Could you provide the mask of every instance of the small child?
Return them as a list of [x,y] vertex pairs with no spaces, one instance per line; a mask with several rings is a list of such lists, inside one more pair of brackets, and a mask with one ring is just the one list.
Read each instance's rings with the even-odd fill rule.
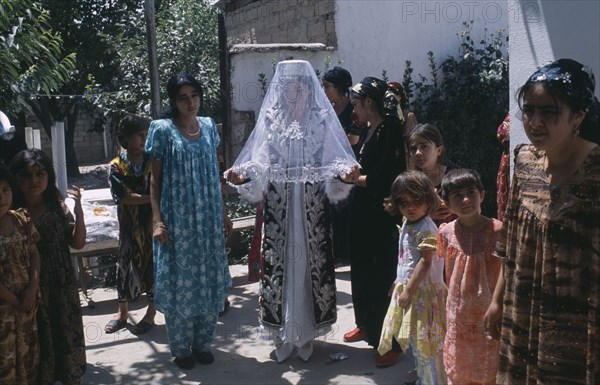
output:
[[152,219],[152,210],[150,202],[150,182],[151,164],[149,156],[144,150],[149,124],[148,120],[140,116],[128,115],[119,122],[118,137],[120,145],[127,151],[110,161],[109,182],[112,196],[114,201],[118,206],[119,232],[119,251],[117,261],[117,292],[119,304],[118,312],[105,327],[105,333],[113,333],[127,326],[128,312],[128,302],[139,298],[142,293],[147,293],[148,303],[146,314],[133,328],[133,334],[144,334],[154,326],[154,319],[156,312],[153,299]]
[[39,357],[39,347],[36,317],[38,294],[40,259],[36,246],[39,236],[26,210],[22,209],[15,211],[10,209],[12,205],[12,193],[15,187],[13,178],[4,163],[0,160],[0,353],[0,384],[14,384],[33,385],[37,384],[37,369]]
[[38,380],[40,384],[53,384],[57,381],[67,384],[79,384],[86,370],[85,340],[78,286],[76,281],[69,247],[80,249],[85,246],[86,232],[81,203],[81,190],[74,185],[67,193],[74,201],[74,217],[63,201],[62,195],[56,186],[56,174],[51,158],[44,152],[38,149],[27,149],[18,153],[11,162],[11,172],[16,178],[18,187],[14,196],[15,205],[27,209],[40,236],[40,240],[37,245],[40,261],[39,285],[41,298],[36,315],[38,328],[40,351],[40,363],[38,367]]
[[453,169],[445,175],[442,182],[442,196],[451,211],[459,217],[455,220],[440,226],[438,241],[438,254],[445,259],[445,269],[448,286],[448,295],[446,307],[447,319],[447,330],[444,348],[444,362],[449,384],[495,384],[499,355],[499,341],[487,339],[484,333],[484,315],[490,303],[501,268],[502,260],[492,255],[502,224],[499,220],[487,218],[481,214],[481,204],[485,195],[480,177],[476,171],[467,169]]
[[404,216],[399,242],[397,277],[389,292],[392,297],[384,322],[383,329],[378,349],[379,354],[383,355],[391,349],[394,337],[404,349],[411,347],[416,364],[419,381],[424,384],[444,384],[446,380],[443,363],[443,348],[446,324],[445,309],[445,300],[447,289],[443,281],[443,260],[436,256],[436,244],[438,229],[428,214],[437,208],[439,200],[431,181],[423,172],[414,170],[401,173],[392,184],[390,196],[385,201],[386,209],[391,215]]

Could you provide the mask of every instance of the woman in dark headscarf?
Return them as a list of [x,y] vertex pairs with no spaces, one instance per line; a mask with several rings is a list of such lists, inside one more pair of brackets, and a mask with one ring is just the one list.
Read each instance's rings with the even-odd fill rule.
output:
[[[398,231],[394,218],[384,211],[384,198],[389,195],[391,184],[399,173],[406,170],[406,163],[402,135],[401,123],[397,117],[384,114],[384,99],[388,86],[384,81],[371,77],[366,77],[351,89],[351,102],[358,119],[368,123],[368,129],[364,135],[358,155],[362,175],[354,182],[357,187],[353,191],[351,205],[351,279],[356,328],[344,335],[344,341],[351,342],[366,339],[370,345],[376,348],[379,342],[383,322],[389,303],[388,290],[395,278],[398,248]],[[377,367],[393,365],[397,360],[401,348],[395,344],[394,349],[376,360]]]
[[[322,84],[326,97],[330,101],[343,129],[346,134],[355,154],[358,152],[360,134],[363,127],[355,125],[353,121],[353,107],[350,101],[350,88],[352,85],[352,78],[349,72],[345,69],[336,65],[334,68],[324,73]],[[331,205],[332,238],[334,255],[336,264],[349,264],[350,247],[349,242],[350,220],[349,216],[350,212],[349,199],[338,204]]]
[[352,78],[350,73],[345,69],[336,65],[334,68],[326,72],[323,77],[322,84],[326,95],[328,99],[332,104],[335,112],[342,126],[348,137],[350,144],[354,147],[359,141],[362,128],[357,126],[353,123],[353,107],[350,101],[350,97],[349,92],[352,85]]

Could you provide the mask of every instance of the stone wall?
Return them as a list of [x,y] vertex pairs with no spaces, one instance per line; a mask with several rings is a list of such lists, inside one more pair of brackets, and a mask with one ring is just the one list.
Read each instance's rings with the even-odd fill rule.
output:
[[337,39],[335,29],[335,0],[329,0],[237,0],[231,1],[223,0],[217,3],[224,11],[228,42],[230,46],[236,44],[302,43],[322,43],[328,46],[337,46]]

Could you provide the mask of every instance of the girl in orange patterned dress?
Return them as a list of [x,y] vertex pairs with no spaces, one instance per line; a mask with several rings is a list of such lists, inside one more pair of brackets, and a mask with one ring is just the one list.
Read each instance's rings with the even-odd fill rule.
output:
[[442,197],[453,214],[459,218],[447,224],[441,224],[438,239],[438,253],[445,261],[445,269],[448,294],[446,303],[447,327],[444,348],[444,364],[449,384],[495,384],[498,361],[499,341],[487,340],[484,330],[484,315],[490,303],[501,268],[502,260],[492,255],[501,227],[501,222],[496,219],[487,218],[481,214],[481,204],[485,195],[480,177],[476,171],[467,169],[456,169],[448,172],[442,180],[441,189]]
[[37,368],[39,356],[39,348],[36,318],[38,295],[40,258],[36,246],[39,236],[26,210],[11,211],[14,182],[6,166],[0,161],[0,353],[0,385],[35,385],[37,381]]

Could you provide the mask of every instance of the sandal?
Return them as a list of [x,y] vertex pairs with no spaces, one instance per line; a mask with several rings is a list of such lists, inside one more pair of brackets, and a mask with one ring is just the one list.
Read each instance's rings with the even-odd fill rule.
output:
[[195,364],[195,360],[193,356],[189,356],[175,357],[174,362],[180,369],[187,370],[194,368]]
[[143,320],[141,321],[135,325],[132,331],[133,334],[138,335],[144,334],[150,330],[155,324],[153,323],[151,324]]
[[219,311],[218,317],[222,317],[223,316],[227,313],[229,309],[231,304],[229,300],[227,298],[224,302],[224,308],[220,313]]
[[111,334],[116,332],[126,327],[127,325],[127,321],[124,321],[112,319],[105,326],[105,333],[107,334]]
[[194,349],[192,347],[192,351],[193,355],[198,362],[205,365],[212,364],[214,361],[214,355],[207,349],[200,350]]

